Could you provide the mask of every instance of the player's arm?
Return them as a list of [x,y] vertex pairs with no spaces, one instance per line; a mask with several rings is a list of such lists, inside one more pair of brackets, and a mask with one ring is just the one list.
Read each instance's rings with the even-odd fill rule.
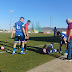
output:
[[46,49],[44,47],[43,52],[46,53]]
[[64,37],[63,39],[65,43],[67,43]]
[[28,30],[25,30],[27,37],[26,35],[26,39],[29,39],[29,35],[27,31]]
[[63,39],[65,43],[67,48],[67,43],[65,39],[66,38],[63,38]]
[[16,27],[13,27],[11,35],[11,38],[13,38],[13,32],[15,28]]
[[29,35],[26,29],[26,35],[29,36]]
[[72,28],[69,32],[68,41],[69,42],[70,37],[72,33]]
[[22,29],[23,33],[25,36],[26,38],[26,35],[24,27],[24,22],[22,25]]
[[23,27],[22,29],[25,36],[26,37],[25,29]]
[[27,26],[25,24],[25,31],[27,36],[29,36],[28,32],[27,31]]

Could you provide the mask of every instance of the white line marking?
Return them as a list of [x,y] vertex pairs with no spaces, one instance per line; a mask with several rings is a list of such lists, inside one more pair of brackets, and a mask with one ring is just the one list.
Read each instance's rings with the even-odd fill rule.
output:
[[[40,47],[45,45],[39,45],[40,46],[33,46],[36,47]],[[46,45],[50,45],[51,44],[46,44]],[[34,48],[32,47],[27,47],[30,48]],[[57,44],[59,43],[55,43],[53,44]]]
[[[10,51],[2,51],[4,52],[0,52],[1,53],[12,52]],[[16,51],[18,50],[17,48]]]
[[1,53],[5,53],[7,51],[2,51],[4,52],[0,52]]
[[[12,52],[10,51],[2,51],[4,52],[0,52],[1,53]],[[45,45],[39,45],[40,46],[33,46],[36,47],[40,47]],[[46,44],[46,45],[50,45],[51,44]],[[27,47],[30,48],[34,48],[32,47]],[[57,44],[59,43],[55,43],[53,44]],[[18,50],[17,48],[16,51]]]

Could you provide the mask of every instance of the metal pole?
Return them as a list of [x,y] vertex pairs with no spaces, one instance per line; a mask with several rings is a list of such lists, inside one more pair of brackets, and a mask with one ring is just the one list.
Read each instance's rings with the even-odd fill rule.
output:
[[11,11],[10,13],[10,32],[11,30],[11,26],[12,20]]
[[11,32],[11,28],[12,20],[12,14],[13,10],[9,10],[10,14],[10,30]]
[[52,17],[50,15],[50,29],[51,27],[51,21]]

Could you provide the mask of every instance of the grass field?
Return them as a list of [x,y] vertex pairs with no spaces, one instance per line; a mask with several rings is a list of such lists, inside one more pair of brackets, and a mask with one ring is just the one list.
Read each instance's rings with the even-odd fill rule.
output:
[[[63,54],[53,53],[50,55],[45,54],[41,54],[41,50],[43,46],[42,46],[39,45],[50,44],[51,42],[56,43],[58,43],[59,42],[57,37],[53,38],[52,35],[44,34],[30,34],[30,39],[28,41],[28,45],[27,43],[29,51],[25,52],[27,51],[24,52],[27,54],[23,55],[19,54],[20,52],[20,50],[16,50],[17,53],[14,55],[10,54],[12,53],[13,42],[14,44],[14,39],[11,39],[10,37],[10,33],[0,33],[0,47],[3,46],[5,47],[5,51],[11,51],[11,52],[0,53],[0,71],[3,72],[25,72],[42,64],[52,60],[56,58],[57,57],[61,56]],[[59,44],[54,44],[54,48],[57,49],[59,48]],[[63,44],[63,48],[62,49],[64,54],[65,50],[65,46]],[[34,47],[36,46],[40,46],[41,47]],[[0,52],[3,52],[1,49]]]

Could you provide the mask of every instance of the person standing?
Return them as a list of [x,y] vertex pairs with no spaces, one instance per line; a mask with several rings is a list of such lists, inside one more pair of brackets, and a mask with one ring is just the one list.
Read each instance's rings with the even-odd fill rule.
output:
[[[24,18],[22,17],[20,18],[20,21],[16,22],[12,30],[11,38],[13,38],[13,31],[14,31],[14,28],[16,32],[15,34],[15,41],[13,46],[13,53],[12,53],[14,55],[15,54],[15,48],[16,48],[17,43],[19,42],[19,39],[22,42],[22,47],[21,47],[21,54],[26,54],[23,52],[24,51],[24,35],[25,35],[26,38],[26,35],[25,35],[24,23],[23,22],[24,22]],[[23,34],[24,34],[24,35]]]
[[56,34],[57,30],[56,26],[53,31],[54,31],[54,37]]
[[24,27],[25,27],[26,38],[25,39],[25,46],[24,47],[26,51],[28,51],[27,48],[27,40],[29,39],[28,28],[28,24],[29,26],[31,22],[32,21],[28,20]]
[[64,43],[66,47],[66,53],[63,55],[67,55],[68,54],[67,45],[67,35],[59,31],[57,31],[57,36],[59,37],[60,45],[60,49],[59,53],[62,53],[62,47]]
[[72,22],[70,18],[69,17],[66,21],[68,25],[69,32],[68,37],[68,53],[67,58],[70,62],[71,61],[72,55]]

